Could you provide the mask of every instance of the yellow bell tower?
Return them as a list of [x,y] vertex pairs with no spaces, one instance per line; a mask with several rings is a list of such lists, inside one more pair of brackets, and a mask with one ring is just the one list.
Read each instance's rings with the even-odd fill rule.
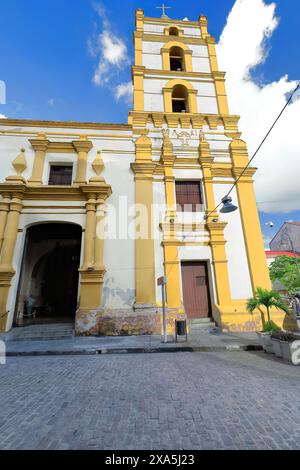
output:
[[[132,70],[134,93],[134,109],[129,115],[129,123],[135,125],[141,124],[148,119],[144,113],[151,113],[154,121],[158,126],[163,120],[162,114],[173,113],[165,118],[174,123],[175,118],[182,119],[182,127],[189,127],[191,118],[194,125],[199,126],[199,119],[192,115],[203,114],[210,114],[228,116],[228,106],[225,88],[225,73],[219,71],[217,61],[215,47],[215,38],[211,37],[207,31],[207,20],[206,16],[200,16],[197,22],[182,20],[171,21],[165,14],[160,18],[146,18],[142,9],[137,9],[136,14],[136,29],[134,33],[134,39],[135,61]],[[194,82],[198,80],[208,85],[197,90]],[[207,99],[199,100],[200,96]],[[185,117],[181,116],[184,111]],[[178,116],[172,114],[177,112]]]
[[[214,38],[209,34],[207,17],[202,14],[197,21],[169,19],[164,13],[161,18],[146,17],[140,8],[136,12],[136,29],[134,33],[134,63],[132,70],[134,103],[128,119],[136,139],[136,162],[132,165],[136,183],[136,203],[150,207],[153,201],[153,182],[158,178],[163,178],[166,204],[166,214],[161,226],[163,234],[162,246],[164,262],[164,273],[167,278],[166,294],[168,311],[180,315],[184,314],[181,264],[184,259],[210,259],[212,284],[211,295],[215,320],[224,328],[230,330],[244,330],[255,329],[259,320],[252,317],[246,312],[246,301],[257,287],[271,288],[253,187],[253,176],[256,170],[250,167],[238,183],[234,197],[239,208],[239,215],[230,220],[213,210],[239,175],[248,160],[246,145],[240,138],[238,127],[239,116],[229,115],[228,102],[225,87],[225,72],[219,71]],[[197,174],[203,191],[204,205],[202,223],[179,225],[176,203],[175,185],[177,177],[191,179],[191,174]],[[155,293],[155,244],[151,234],[147,241],[136,240],[136,269],[139,279],[136,284],[138,304],[157,305]],[[239,286],[239,277],[236,272],[237,256],[243,257],[240,266],[244,287]],[[192,226],[193,240],[186,242],[187,235],[180,237],[177,233],[190,231]],[[195,250],[195,257],[189,253],[179,251],[189,245]],[[203,230],[210,241],[199,241]],[[210,254],[206,251],[202,253],[199,247],[209,245]],[[160,139],[160,158],[156,159]],[[282,319],[278,313],[278,324],[282,323]],[[179,144],[180,135],[186,139]]]

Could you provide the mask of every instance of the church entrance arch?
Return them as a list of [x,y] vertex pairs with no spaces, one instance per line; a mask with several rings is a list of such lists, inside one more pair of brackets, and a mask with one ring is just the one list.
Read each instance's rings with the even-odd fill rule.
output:
[[77,307],[78,287],[82,229],[79,225],[68,223],[44,223],[27,228],[19,285],[14,322],[16,326],[22,326],[30,324],[66,322],[74,321]]

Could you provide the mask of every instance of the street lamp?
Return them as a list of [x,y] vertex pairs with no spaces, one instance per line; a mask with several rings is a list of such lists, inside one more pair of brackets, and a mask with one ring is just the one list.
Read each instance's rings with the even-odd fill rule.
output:
[[228,196],[223,197],[222,200],[223,207],[220,210],[221,213],[227,213],[234,212],[236,209],[237,211],[237,206],[233,205],[232,203],[232,199],[231,197],[227,195]]

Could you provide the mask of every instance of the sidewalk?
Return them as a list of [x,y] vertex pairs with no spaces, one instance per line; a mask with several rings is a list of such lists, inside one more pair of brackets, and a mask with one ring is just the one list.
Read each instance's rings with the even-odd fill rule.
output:
[[188,341],[184,342],[185,337],[180,337],[176,344],[174,337],[168,337],[168,343],[163,343],[161,336],[154,335],[136,336],[98,337],[74,337],[70,338],[37,340],[32,339],[16,340],[9,333],[5,335],[0,335],[0,340],[4,341],[6,345],[6,352],[7,356],[61,355],[84,355],[105,354],[138,353],[176,352],[223,351],[261,350],[256,333],[221,333],[214,328],[209,331],[198,332],[188,336]]

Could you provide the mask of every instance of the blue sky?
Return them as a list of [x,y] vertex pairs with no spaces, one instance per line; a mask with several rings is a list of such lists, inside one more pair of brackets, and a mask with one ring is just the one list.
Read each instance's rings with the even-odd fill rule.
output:
[[[103,24],[94,7],[94,2],[86,0],[1,0],[0,11],[0,79],[6,82],[6,104],[0,105],[0,112],[8,117],[15,118],[109,122],[126,122],[130,105],[121,99],[117,102],[114,96],[114,88],[121,83],[127,82],[131,79],[130,63],[115,69],[106,86],[96,86],[92,80],[98,60],[89,53],[88,41],[101,31]],[[300,41],[300,30],[299,26],[300,0],[276,0],[276,14],[280,19],[280,25],[274,32],[267,46],[269,52],[267,60],[253,71],[252,75],[258,83],[266,84],[288,74],[290,79],[300,79],[300,67],[298,45]],[[135,8],[142,7],[147,16],[159,16],[161,12],[155,8],[161,3],[156,1],[137,0],[109,2],[105,0],[102,3],[106,10],[114,34],[126,44],[130,61],[133,55],[132,33],[134,29]],[[202,0],[186,2],[171,0],[167,4],[173,7],[167,12],[170,17],[181,19],[186,16],[191,20],[197,20],[200,13],[207,14],[209,21],[209,32],[218,39],[225,25],[227,17],[235,2],[234,0]],[[300,211],[281,214],[260,214],[265,237],[271,237],[284,220],[300,220]],[[276,225],[273,231],[265,227],[264,223],[272,219]],[[266,5],[273,2],[265,0]]]

